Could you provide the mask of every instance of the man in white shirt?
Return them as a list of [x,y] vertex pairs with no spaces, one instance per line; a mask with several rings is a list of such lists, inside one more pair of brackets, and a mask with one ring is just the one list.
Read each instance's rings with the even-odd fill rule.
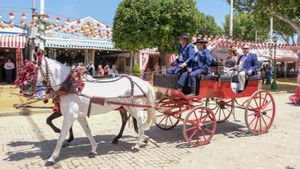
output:
[[13,70],[15,69],[15,65],[14,64],[11,60],[12,59],[8,59],[4,66],[5,72],[6,82],[8,83],[12,83],[13,81]]

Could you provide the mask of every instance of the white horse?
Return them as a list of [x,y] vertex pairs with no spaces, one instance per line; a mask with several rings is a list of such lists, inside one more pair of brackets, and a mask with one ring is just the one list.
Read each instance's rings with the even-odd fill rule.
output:
[[[138,150],[143,141],[149,137],[144,135],[144,130],[150,126],[156,120],[155,107],[154,109],[156,97],[153,88],[149,83],[139,78],[132,76],[130,76],[134,83],[134,95],[144,95],[144,97],[136,98],[135,99],[126,97],[131,95],[132,89],[132,84],[128,78],[121,78],[118,80],[113,82],[101,83],[91,82],[90,80],[95,80],[90,77],[85,83],[85,86],[81,93],[86,96],[75,94],[67,94],[60,98],[61,112],[63,116],[63,122],[61,130],[55,149],[51,156],[47,161],[45,165],[48,166],[54,164],[57,157],[59,156],[63,142],[70,128],[76,119],[79,122],[90,142],[92,148],[89,157],[92,158],[97,154],[96,150],[98,145],[92,135],[86,118],[88,114],[89,106],[91,99],[90,97],[112,98],[108,101],[110,101],[139,104],[142,105],[152,105],[147,108],[147,120],[145,117],[145,112],[143,107],[138,107],[127,105],[123,106],[137,121],[139,129],[137,143],[132,149]],[[64,82],[70,71],[70,67],[64,65],[54,60],[44,57],[42,58],[37,77],[37,83],[48,79],[52,88],[56,91],[59,91],[60,85]],[[104,102],[104,104],[96,104],[92,103],[90,109],[90,115],[99,114],[109,112],[121,106]],[[103,79],[102,82],[109,81]]]

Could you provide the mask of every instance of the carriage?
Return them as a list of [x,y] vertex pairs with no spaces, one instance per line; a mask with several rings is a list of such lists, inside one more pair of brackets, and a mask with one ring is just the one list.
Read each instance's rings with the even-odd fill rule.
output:
[[[200,146],[209,143],[216,130],[217,123],[225,122],[234,112],[235,108],[243,109],[245,111],[244,116],[246,125],[251,134],[258,135],[268,132],[274,120],[276,108],[274,100],[270,92],[261,89],[260,84],[260,76],[256,75],[249,77],[246,82],[246,87],[242,92],[238,93],[232,90],[232,77],[227,75],[215,76],[217,75],[207,75],[199,77],[197,81],[197,96],[189,97],[177,86],[178,79],[177,75],[156,74],[154,78],[154,85],[165,97],[156,103],[157,117],[157,127],[163,130],[169,130],[177,126],[181,120],[183,123],[183,136],[187,142],[194,146]],[[236,102],[238,98],[244,98],[249,97],[241,103]]]

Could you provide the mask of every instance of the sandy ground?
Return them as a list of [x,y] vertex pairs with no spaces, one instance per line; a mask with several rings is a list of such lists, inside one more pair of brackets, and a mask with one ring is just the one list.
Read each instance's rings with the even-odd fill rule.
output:
[[180,163],[182,164],[175,166],[179,169],[184,168],[195,168],[218,169],[293,169],[300,168],[300,121],[300,106],[296,106],[287,104],[289,94],[279,94],[274,95],[277,108],[275,121],[270,131],[266,134],[259,136],[253,136],[248,133],[244,123],[244,115],[243,111],[237,111],[236,115],[238,122],[235,122],[231,116],[228,122],[217,125],[217,131],[210,144],[202,147],[193,148],[189,149],[192,153]]

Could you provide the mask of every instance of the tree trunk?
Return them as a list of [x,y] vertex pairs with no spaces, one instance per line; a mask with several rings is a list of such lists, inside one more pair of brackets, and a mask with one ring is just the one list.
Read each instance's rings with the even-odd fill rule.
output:
[[300,45],[300,32],[299,30],[298,35],[297,44]]
[[166,66],[167,62],[167,53],[162,51],[160,53],[161,62],[160,64],[161,68],[162,66]]

